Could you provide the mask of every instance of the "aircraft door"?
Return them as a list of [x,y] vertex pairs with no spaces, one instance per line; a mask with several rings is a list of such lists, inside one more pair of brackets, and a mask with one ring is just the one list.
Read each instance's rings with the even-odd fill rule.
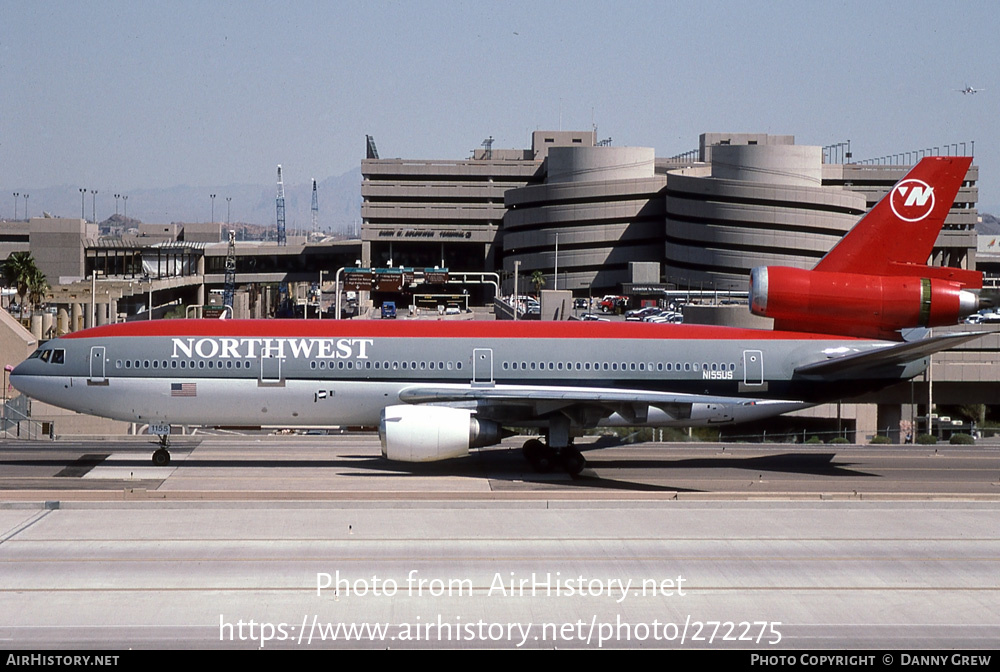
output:
[[279,385],[283,382],[282,375],[282,358],[278,357],[265,356],[261,356],[260,365],[260,384],[267,385]]
[[743,352],[744,376],[744,383],[747,385],[763,385],[764,380],[762,351],[758,350],[747,350]]
[[105,375],[106,369],[106,359],[105,346],[92,346],[90,357],[90,376],[88,382],[95,384],[104,384],[106,381]]
[[486,348],[475,348],[473,351],[473,370],[472,383],[480,385],[491,385],[494,383],[493,372],[493,354],[492,349]]

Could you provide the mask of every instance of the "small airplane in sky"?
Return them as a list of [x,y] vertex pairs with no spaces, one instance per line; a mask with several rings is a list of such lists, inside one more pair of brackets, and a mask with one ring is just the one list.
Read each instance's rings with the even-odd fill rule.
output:
[[975,94],[979,92],[986,90],[984,89],[977,89],[971,86],[966,85],[964,88],[955,90],[965,94]]
[[586,464],[573,442],[574,434],[598,426],[716,426],[756,420],[884,388],[924,372],[929,355],[975,338],[979,334],[955,333],[907,341],[906,329],[954,324],[978,309],[981,272],[925,265],[972,161],[966,157],[931,157],[923,159],[812,268],[760,267],[751,271],[750,306],[753,313],[774,318],[774,330],[675,324],[576,322],[438,321],[178,320],[142,321],[99,326],[48,341],[11,372],[10,381],[21,392],[61,408],[148,425],[162,439],[153,463],[167,465],[169,426],[286,427],[378,426],[384,457],[421,463],[469,455],[470,448],[495,445],[513,428],[536,427],[545,437],[526,441],[522,453],[540,472],[558,466],[576,475]]

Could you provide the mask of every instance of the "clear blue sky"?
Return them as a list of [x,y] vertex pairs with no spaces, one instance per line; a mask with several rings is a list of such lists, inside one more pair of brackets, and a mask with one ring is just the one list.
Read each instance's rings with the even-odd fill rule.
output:
[[[338,175],[358,166],[364,155],[364,134],[373,134],[382,157],[462,159],[491,134],[497,147],[528,147],[531,130],[591,128],[618,145],[652,146],[661,157],[695,148],[701,131],[792,133],[799,144],[826,145],[851,139],[855,160],[973,139],[981,171],[980,202],[985,210],[1000,204],[998,5],[994,2],[727,1],[723,2],[488,1],[157,2],[0,0],[0,188],[9,191],[69,184],[108,190],[271,182],[280,162],[290,183]],[[985,90],[975,96],[958,93],[966,83]]]

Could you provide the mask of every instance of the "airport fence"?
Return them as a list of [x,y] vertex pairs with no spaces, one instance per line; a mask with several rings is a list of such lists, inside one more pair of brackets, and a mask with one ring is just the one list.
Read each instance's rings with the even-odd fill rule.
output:
[[7,401],[3,406],[3,412],[0,416],[0,437],[8,438],[31,439],[52,438],[52,428],[51,423],[43,423],[30,419],[30,401],[24,394]]

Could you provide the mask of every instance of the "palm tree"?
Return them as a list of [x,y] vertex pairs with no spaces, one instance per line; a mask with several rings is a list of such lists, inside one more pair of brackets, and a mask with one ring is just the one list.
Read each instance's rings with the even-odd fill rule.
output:
[[535,287],[536,294],[540,294],[541,288],[545,286],[545,279],[544,274],[539,270],[537,270],[532,273],[531,282]]
[[43,273],[36,267],[28,281],[28,288],[29,300],[33,308],[44,302],[47,294],[50,288]]
[[19,298],[19,302],[23,312],[24,298],[28,293],[33,281],[39,278],[44,282],[44,278],[30,253],[24,251],[11,253],[4,265],[3,277],[6,285],[15,287]]

